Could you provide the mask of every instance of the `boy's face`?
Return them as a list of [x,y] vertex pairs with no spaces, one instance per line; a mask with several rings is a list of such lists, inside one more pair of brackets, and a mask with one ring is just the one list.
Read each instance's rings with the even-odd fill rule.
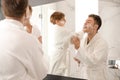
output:
[[60,19],[62,20],[58,20],[57,19],[56,24],[60,26],[64,26],[66,22],[65,18]]

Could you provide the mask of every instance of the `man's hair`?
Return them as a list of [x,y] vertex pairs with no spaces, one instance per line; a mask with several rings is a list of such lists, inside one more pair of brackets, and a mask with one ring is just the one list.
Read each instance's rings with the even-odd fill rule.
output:
[[56,20],[60,20],[65,17],[64,13],[60,12],[57,12],[57,11],[53,13],[50,17],[50,22],[54,24],[56,24]]
[[96,30],[99,30],[102,24],[102,20],[101,20],[100,16],[93,14],[91,14],[87,17],[92,17],[94,20],[96,25],[97,24],[98,25],[98,29]]
[[2,8],[4,15],[9,17],[20,18],[26,13],[26,9],[28,5],[28,0],[2,0],[1,2]]
[[32,13],[32,7],[29,5],[28,7],[30,12]]

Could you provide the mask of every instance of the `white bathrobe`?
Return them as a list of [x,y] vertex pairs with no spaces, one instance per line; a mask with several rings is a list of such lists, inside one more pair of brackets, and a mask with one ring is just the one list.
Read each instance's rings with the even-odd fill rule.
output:
[[50,35],[54,38],[51,40],[55,40],[54,41],[51,46],[51,50],[49,54],[51,55],[50,60],[50,67],[49,70],[50,68],[49,72],[50,74],[61,75],[65,75],[65,71],[67,67],[66,63],[66,59],[67,51],[69,45],[70,39],[70,32],[69,31],[65,29],[65,27],[54,26],[53,29],[53,34],[55,35]]
[[43,54],[42,49],[40,44],[39,46],[39,43],[37,39],[36,39],[31,35],[24,30],[24,26],[18,21],[9,19],[5,19],[0,22],[0,54],[0,80],[41,80],[46,76],[47,72],[47,70],[44,65],[45,62],[43,58]]
[[[41,36],[42,36],[40,31],[38,27],[38,26],[32,24],[32,33],[31,34],[37,38]],[[24,29],[26,30],[27,29],[25,25]]]
[[83,71],[79,73],[84,74],[83,77],[83,78],[87,78],[89,80],[110,80],[106,78],[108,78],[107,71],[108,71],[107,68],[107,61],[108,51],[108,47],[106,41],[104,41],[103,37],[102,39],[99,33],[97,33],[89,43],[88,45],[87,42],[87,38],[86,38],[81,41],[81,45],[78,51],[76,58],[78,58],[81,62],[81,69],[85,69],[80,71]]

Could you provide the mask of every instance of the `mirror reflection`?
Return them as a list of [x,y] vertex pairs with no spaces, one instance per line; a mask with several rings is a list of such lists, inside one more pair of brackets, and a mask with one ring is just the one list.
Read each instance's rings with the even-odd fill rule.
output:
[[[32,34],[33,31],[34,35],[39,41],[42,46],[43,51],[45,60],[43,62],[46,66],[48,70],[47,74],[51,75],[62,76],[81,79],[92,80],[120,80],[120,50],[120,45],[119,30],[120,8],[120,1],[118,0],[93,0],[92,2],[87,0],[63,0],[56,2],[56,1],[41,5],[35,5],[34,3],[29,5],[31,8],[28,9],[27,18],[24,22],[25,29],[28,33]],[[0,17],[1,21],[4,18],[2,13],[0,9]],[[30,28],[30,27],[34,25],[36,26],[35,32],[33,30],[33,26],[31,30]],[[30,26],[29,28],[26,26]]]
[[[43,46],[44,44],[46,45],[48,44],[47,48],[44,48],[46,53],[50,56],[52,56],[52,51],[51,53],[52,47],[52,43],[56,42],[53,39],[53,35],[58,33],[53,33],[53,26],[50,22],[50,17],[54,11],[59,11],[65,14],[66,23],[65,26],[68,30],[74,33],[74,32],[78,32],[82,30],[84,24],[89,14],[93,13],[94,14],[100,15],[102,19],[102,25],[99,31],[99,32],[106,41],[107,41],[108,45],[108,58],[107,62],[108,68],[110,72],[111,73],[109,77],[112,75],[112,76],[111,80],[119,80],[120,76],[119,74],[119,70],[118,66],[120,65],[114,65],[114,66],[116,69],[115,70],[110,68],[109,65],[110,67],[109,61],[113,60],[117,60],[119,62],[120,55],[119,54],[119,38],[117,40],[117,38],[115,35],[116,35],[119,33],[117,32],[113,33],[115,29],[112,29],[114,24],[117,27],[119,23],[118,23],[114,21],[114,23],[109,21],[113,21],[112,19],[110,20],[107,19],[110,18],[111,15],[116,16],[118,15],[114,15],[120,12],[119,11],[117,5],[119,5],[120,4],[116,1],[110,1],[98,0],[100,1],[94,0],[93,2],[89,2],[87,5],[88,2],[84,1],[74,0],[69,1],[65,0],[60,2],[48,4],[46,5],[42,5],[46,8],[47,7],[48,15],[47,13],[48,18],[46,20],[48,24],[43,24],[43,26],[46,25],[44,28],[44,30],[47,29],[49,30],[45,32],[48,34],[43,33],[46,40],[47,38],[48,40],[48,42],[45,42],[45,40],[42,41],[44,41]],[[67,64],[67,69],[64,75],[65,76],[69,76],[73,77],[82,78],[86,79],[86,77],[83,77],[83,75],[87,75],[83,73],[85,73],[85,69],[80,67],[79,65],[73,58],[76,54],[76,50],[72,47],[74,47],[73,45],[69,45],[68,51],[67,52],[64,56],[66,56],[67,61],[66,66]],[[114,10],[112,5],[116,5],[116,9],[114,13],[108,15],[107,9],[110,10]],[[116,40],[114,41],[112,37],[114,34],[114,37]],[[118,18],[116,17],[113,18],[116,20],[118,20]],[[110,6],[108,9],[108,6],[105,6],[106,4]],[[61,6],[62,4],[64,7],[64,8]],[[82,4],[86,4],[86,5],[82,5]],[[46,6],[49,6],[49,9],[48,7]],[[82,71],[82,72],[79,71],[83,70]],[[109,28],[107,27],[110,26]],[[103,63],[98,63],[101,64]],[[116,30],[118,31],[118,29]],[[111,33],[112,35],[110,35]],[[93,73],[92,75],[94,75]],[[47,26],[49,27],[46,27]],[[67,54],[67,57],[66,55]],[[56,74],[57,76],[57,73]],[[81,75],[82,74],[82,77]]]

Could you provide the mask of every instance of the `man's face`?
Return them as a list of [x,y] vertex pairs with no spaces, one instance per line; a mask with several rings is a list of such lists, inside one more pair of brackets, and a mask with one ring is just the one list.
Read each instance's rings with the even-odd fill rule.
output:
[[30,19],[31,15],[32,15],[32,13],[29,8],[30,7],[27,7],[26,14],[26,18],[29,19]]
[[30,23],[30,19],[32,14],[30,10],[29,11],[29,7],[27,7],[26,13],[26,17],[24,21],[24,25],[26,25]]
[[95,27],[95,22],[93,18],[92,17],[88,17],[85,23],[84,24],[83,30],[84,32],[89,33],[93,32],[95,28],[94,25]]

